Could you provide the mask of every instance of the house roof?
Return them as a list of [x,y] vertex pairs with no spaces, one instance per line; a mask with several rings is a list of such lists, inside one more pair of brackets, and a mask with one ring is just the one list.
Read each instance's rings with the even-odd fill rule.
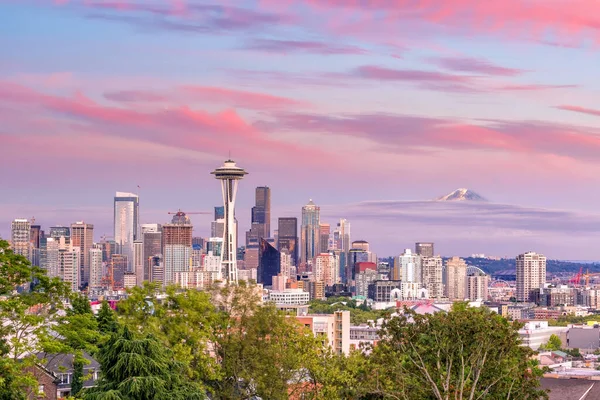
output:
[[581,399],[590,400],[600,400],[600,381],[594,381],[586,379],[566,379],[542,378],[541,383],[542,389],[549,390],[549,400]]
[[[46,361],[44,367],[48,370],[56,374],[60,373],[73,372],[73,366],[74,354],[56,354],[38,353],[37,355],[39,359],[45,359]],[[99,370],[101,365],[88,354],[84,352],[83,357],[89,361],[89,364],[84,365],[84,370],[90,369],[94,369]]]
[[562,351],[552,351],[552,354],[558,356],[562,358],[567,358],[568,356],[568,354]]

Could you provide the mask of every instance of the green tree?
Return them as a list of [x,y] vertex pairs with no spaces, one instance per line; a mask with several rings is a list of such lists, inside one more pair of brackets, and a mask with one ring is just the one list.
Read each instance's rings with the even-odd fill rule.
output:
[[470,308],[464,303],[456,303],[450,312],[420,315],[406,309],[402,316],[390,319],[383,327],[380,334],[382,338],[369,357],[370,373],[364,375],[363,396],[376,396],[382,398],[433,399],[478,399],[485,398],[538,399],[547,395],[539,389],[539,378],[543,372],[530,359],[533,351],[521,345],[518,333],[519,324],[510,322],[485,308]]
[[116,399],[159,400],[165,399],[184,400],[206,399],[205,393],[196,385],[190,383],[184,379],[184,366],[173,359],[172,352],[154,337],[150,336],[142,336],[138,338],[125,326],[120,332],[112,334],[106,345],[102,346],[97,357],[102,369],[102,376],[96,387],[85,389],[81,392],[82,398],[86,400],[111,400]]
[[560,350],[562,347],[562,342],[560,338],[556,335],[552,334],[549,338],[548,342],[544,345],[542,346],[544,350],[553,351]]
[[116,332],[118,330],[118,326],[117,318],[115,313],[110,306],[107,301],[103,301],[96,317],[98,329],[101,333],[108,334]]

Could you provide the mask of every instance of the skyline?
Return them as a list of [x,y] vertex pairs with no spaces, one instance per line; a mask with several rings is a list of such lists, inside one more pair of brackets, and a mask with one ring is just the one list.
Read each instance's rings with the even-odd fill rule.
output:
[[[228,152],[251,173],[241,185],[236,206],[240,237],[249,227],[255,187],[267,185],[273,192],[272,225],[278,217],[300,217],[302,207],[311,197],[321,208],[322,220],[331,224],[344,217],[352,223],[352,239],[366,239],[378,255],[397,255],[417,241],[434,241],[439,252],[447,256],[480,253],[509,257],[531,250],[559,259],[600,259],[594,247],[600,239],[597,177],[600,173],[600,112],[597,101],[600,85],[594,66],[599,65],[600,18],[593,0],[554,1],[516,0],[498,5],[467,0],[449,0],[439,7],[402,0],[350,2],[304,0],[217,2],[195,0],[163,1],[0,1],[0,22],[5,28],[0,43],[8,55],[0,61],[0,160],[5,171],[0,209],[0,237],[9,238],[10,220],[33,217],[46,227],[83,220],[96,225],[96,236],[112,232],[112,197],[115,191],[140,191],[141,222],[168,222],[167,210],[210,211],[222,202],[218,188],[208,172],[227,158]],[[428,201],[464,186],[492,201],[484,204],[442,204]],[[199,236],[209,233],[210,217],[192,217]]]

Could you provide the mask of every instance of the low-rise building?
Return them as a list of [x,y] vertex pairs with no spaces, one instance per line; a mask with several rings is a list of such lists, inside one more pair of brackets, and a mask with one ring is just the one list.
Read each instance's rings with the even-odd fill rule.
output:
[[299,322],[312,331],[315,336],[322,339],[323,344],[329,345],[337,354],[349,354],[350,350],[350,311],[337,311],[333,314],[312,314],[296,317]]
[[268,301],[273,302],[279,305],[300,305],[307,304],[310,300],[310,294],[302,289],[286,289],[282,291],[269,291],[268,296]]
[[524,327],[518,331],[521,337],[523,346],[527,346],[534,350],[538,350],[541,345],[547,343],[551,335],[555,335],[564,337],[569,328],[567,327],[549,327],[547,321],[530,321],[525,323]]

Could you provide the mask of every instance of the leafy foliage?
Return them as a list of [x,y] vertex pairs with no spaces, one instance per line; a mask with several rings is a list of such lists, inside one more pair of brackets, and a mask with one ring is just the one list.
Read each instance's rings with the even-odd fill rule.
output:
[[554,351],[559,350],[562,348],[562,342],[560,338],[556,335],[552,334],[549,338],[548,342],[540,347],[540,350]]
[[376,321],[379,319],[389,316],[389,311],[383,310],[373,310],[364,303],[357,305],[356,300],[351,299],[344,297],[331,297],[326,300],[314,300],[309,303],[309,309],[311,313],[322,314],[331,314],[338,310],[343,311],[350,311],[351,321],[354,324],[361,324],[366,323],[369,321]]

